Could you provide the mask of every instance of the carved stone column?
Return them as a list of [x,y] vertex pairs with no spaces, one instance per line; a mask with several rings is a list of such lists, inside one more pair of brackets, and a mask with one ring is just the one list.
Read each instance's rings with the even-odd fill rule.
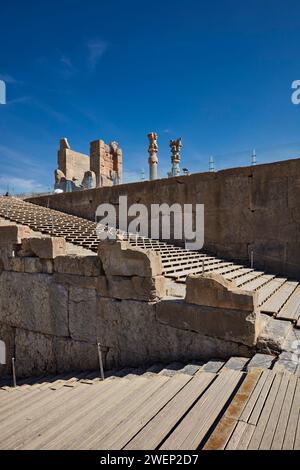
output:
[[149,142],[149,146],[148,150],[149,154],[149,178],[150,180],[154,180],[158,178],[158,158],[157,153],[158,155],[157,134],[155,133],[149,133],[148,136]]
[[180,151],[182,147],[182,141],[180,137],[179,139],[175,140],[170,140],[171,155],[172,169],[172,176],[179,176],[180,174]]

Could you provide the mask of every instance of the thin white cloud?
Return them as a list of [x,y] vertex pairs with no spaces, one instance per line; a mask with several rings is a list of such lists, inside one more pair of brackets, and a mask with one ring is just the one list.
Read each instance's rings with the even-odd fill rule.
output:
[[[142,180],[142,172],[143,168],[139,171],[131,170],[127,170],[123,171],[123,184],[135,182],[138,182]],[[146,173],[145,172],[144,175],[146,179],[147,177]]]
[[96,40],[92,40],[87,43],[88,53],[88,63],[90,70],[94,70],[97,65],[99,61],[107,50],[108,44],[106,41],[95,39]]
[[68,117],[62,113],[54,109],[53,107],[36,100],[33,103],[35,107],[39,109],[43,112],[47,114],[51,117],[55,119],[57,121],[63,124],[69,121]]
[[[34,159],[13,148],[4,145],[0,145],[0,163],[1,167],[0,186],[0,194],[4,194],[8,191],[14,194],[40,192],[44,191],[45,185],[41,184],[41,182],[46,181],[46,175],[43,167],[41,168]],[[24,175],[28,175],[27,179]]]
[[62,55],[60,59],[60,67],[59,71],[62,76],[67,79],[74,75],[76,73],[76,69],[71,59],[68,57],[64,55]]
[[0,193],[3,194],[7,191],[13,192],[14,194],[19,193],[24,193],[37,192],[42,190],[44,187],[33,179],[20,178],[9,174],[0,177]]
[[77,69],[73,63],[70,57],[66,56],[65,54],[61,54],[58,58],[58,56],[51,58],[43,56],[36,59],[36,63],[41,67],[47,71],[52,75],[60,77],[62,79],[69,79],[77,73]]
[[20,163],[25,165],[28,166],[35,166],[35,165],[34,161],[25,155],[18,151],[5,145],[0,144],[0,162],[2,163],[7,162],[11,163],[12,162],[18,163],[20,166]]
[[24,95],[26,96],[21,96],[17,98],[11,100],[7,100],[7,105],[17,104],[28,103],[32,100],[32,97],[30,96],[28,96]]

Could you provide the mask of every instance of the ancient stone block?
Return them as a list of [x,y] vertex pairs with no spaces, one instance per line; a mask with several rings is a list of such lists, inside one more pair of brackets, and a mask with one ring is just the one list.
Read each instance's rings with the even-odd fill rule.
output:
[[13,244],[20,244],[22,239],[30,236],[32,232],[30,228],[26,226],[21,226],[14,224],[10,224],[12,225],[6,225],[0,226],[0,244],[2,245]]
[[3,272],[0,278],[0,322],[16,327],[38,332],[60,336],[68,336],[68,288],[60,284],[57,284],[52,281],[52,276],[40,273],[35,274],[11,272]]
[[[99,363],[97,345],[81,341],[74,341],[73,339],[65,338],[54,338],[54,348],[57,367],[57,372],[59,373],[67,371],[77,371],[99,370]],[[105,365],[106,350],[103,350],[103,360]]]
[[28,273],[36,273],[43,272],[43,267],[40,259],[36,257],[25,257],[23,260],[20,258],[14,258],[20,260],[22,260],[23,261],[24,265],[24,271]]
[[96,333],[96,312],[97,298],[96,291],[91,289],[85,289],[74,287],[70,287],[69,292],[69,328],[71,337],[76,340],[93,342],[96,343],[97,336]]
[[14,257],[6,257],[2,259],[3,265],[3,267],[5,271],[24,272],[25,268],[24,258]]
[[15,345],[16,373],[18,378],[25,376],[31,376],[55,373],[56,371],[56,361],[53,341],[53,337],[39,333],[17,328],[16,330]]
[[98,250],[98,254],[102,262],[104,271],[107,276],[129,276],[152,277],[162,274],[162,265],[160,255],[154,251],[141,249],[136,247],[132,247],[127,241],[110,240],[106,241],[100,242]]
[[[127,300],[115,300],[107,298],[100,298],[97,303],[97,336],[101,344],[108,347],[107,361],[114,367],[133,366],[152,364],[158,362],[186,361],[196,357],[200,359],[206,359],[217,356],[227,358],[232,355],[241,356],[249,356],[250,352],[247,346],[230,341],[225,341],[215,337],[211,337],[188,328],[186,322],[178,328],[175,323],[161,322],[157,314],[157,308],[159,304]],[[174,313],[174,317],[181,317],[182,305]]]
[[30,238],[24,238],[21,240],[21,244],[17,249],[16,255],[20,257],[31,257],[35,256],[35,254],[31,248],[30,242]]
[[188,303],[211,307],[216,307],[222,309],[232,309],[247,312],[252,312],[257,311],[257,292],[248,292],[236,287],[234,283],[226,280],[225,278],[218,274],[214,273],[207,273],[209,274],[197,275],[188,275],[186,283],[186,294],[185,301]]
[[30,237],[30,246],[34,254],[40,258],[47,259],[52,259],[56,257],[61,255],[65,255],[66,251],[66,242],[64,238],[60,237],[35,237],[37,238]]
[[52,274],[54,270],[53,261],[49,259],[41,259],[42,268],[42,272],[48,274]]
[[72,274],[54,273],[53,276],[53,281],[59,284],[68,285],[81,288],[90,289],[98,289],[99,277],[85,276],[74,275]]
[[219,338],[227,341],[231,341],[251,346],[255,345],[258,333],[258,314],[244,310],[220,308],[192,304],[188,304],[182,300],[163,300],[157,304],[157,319],[163,323],[176,328],[193,331],[212,337]]
[[113,298],[122,299],[127,299],[147,301],[152,301],[163,298],[166,294],[166,284],[164,276],[146,277],[142,277],[134,276],[130,277],[114,276],[108,276],[107,280],[108,282],[108,296]]
[[55,272],[62,273],[79,275],[86,276],[97,276],[103,273],[101,262],[97,255],[85,256],[67,255],[69,256],[57,256],[54,261],[54,268]]
[[98,294],[102,296],[109,297],[108,282],[106,276],[102,275],[97,277],[97,287],[96,287]]
[[292,323],[288,321],[271,318],[264,326],[263,330],[260,332],[257,345],[260,351],[268,353],[277,353],[282,351],[289,334],[293,328]]

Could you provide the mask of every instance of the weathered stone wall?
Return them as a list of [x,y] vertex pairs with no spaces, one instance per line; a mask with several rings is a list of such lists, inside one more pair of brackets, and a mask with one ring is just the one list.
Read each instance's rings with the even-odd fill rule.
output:
[[77,185],[80,185],[84,177],[86,171],[90,170],[90,161],[88,156],[79,152],[75,151],[71,149],[63,148],[58,151],[58,169],[63,172],[67,180],[76,180]]
[[117,177],[118,184],[122,184],[122,151],[119,147],[117,142],[112,142],[108,145],[102,140],[97,140],[90,143],[90,168],[96,175],[96,187],[113,186],[115,177]]
[[227,293],[223,293],[227,302],[221,309],[214,303],[200,305],[195,295],[195,283],[203,281],[197,278],[193,282],[192,293],[186,292],[191,301],[169,297],[164,278],[161,274],[161,261],[159,255],[150,251],[131,248],[125,241],[103,242],[99,249],[99,255],[80,256],[63,254],[63,245],[60,238],[42,237],[38,239],[21,227],[10,225],[0,229],[0,339],[5,341],[7,349],[7,365],[0,365],[0,375],[11,375],[11,359],[15,356],[17,377],[75,370],[90,370],[98,368],[97,342],[101,344],[106,368],[143,365],[158,362],[185,360],[195,358],[228,357],[232,355],[250,355],[256,342],[259,319],[248,295],[244,307],[233,308],[232,297],[228,304]]
[[29,201],[43,205],[50,203],[50,207],[93,220],[99,203],[109,202],[118,207],[118,195],[128,195],[128,204],[142,203],[149,207],[151,203],[169,203],[192,204],[201,203],[205,205],[205,242],[204,249],[211,251],[217,255],[242,261],[248,260],[250,251],[254,251],[254,265],[258,268],[288,275],[300,279],[300,252],[299,248],[300,230],[300,159],[221,171],[214,173],[204,173],[165,179],[83,191],[79,193],[68,193],[44,197],[30,198]]

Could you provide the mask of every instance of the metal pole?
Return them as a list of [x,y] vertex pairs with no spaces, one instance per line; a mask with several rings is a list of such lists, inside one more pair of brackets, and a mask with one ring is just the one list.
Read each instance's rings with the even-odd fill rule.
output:
[[254,261],[254,254],[253,250],[251,250],[250,255],[250,265],[251,269],[253,269]]
[[15,364],[15,359],[13,356],[12,361],[12,366],[13,382],[13,387],[16,388],[17,386],[16,379]]
[[105,376],[104,375],[103,362],[102,358],[101,345],[100,343],[97,343],[98,348],[98,352],[99,362],[100,368],[101,380],[104,380]]
[[203,259],[202,261],[202,274],[204,274],[205,270],[205,264]]

